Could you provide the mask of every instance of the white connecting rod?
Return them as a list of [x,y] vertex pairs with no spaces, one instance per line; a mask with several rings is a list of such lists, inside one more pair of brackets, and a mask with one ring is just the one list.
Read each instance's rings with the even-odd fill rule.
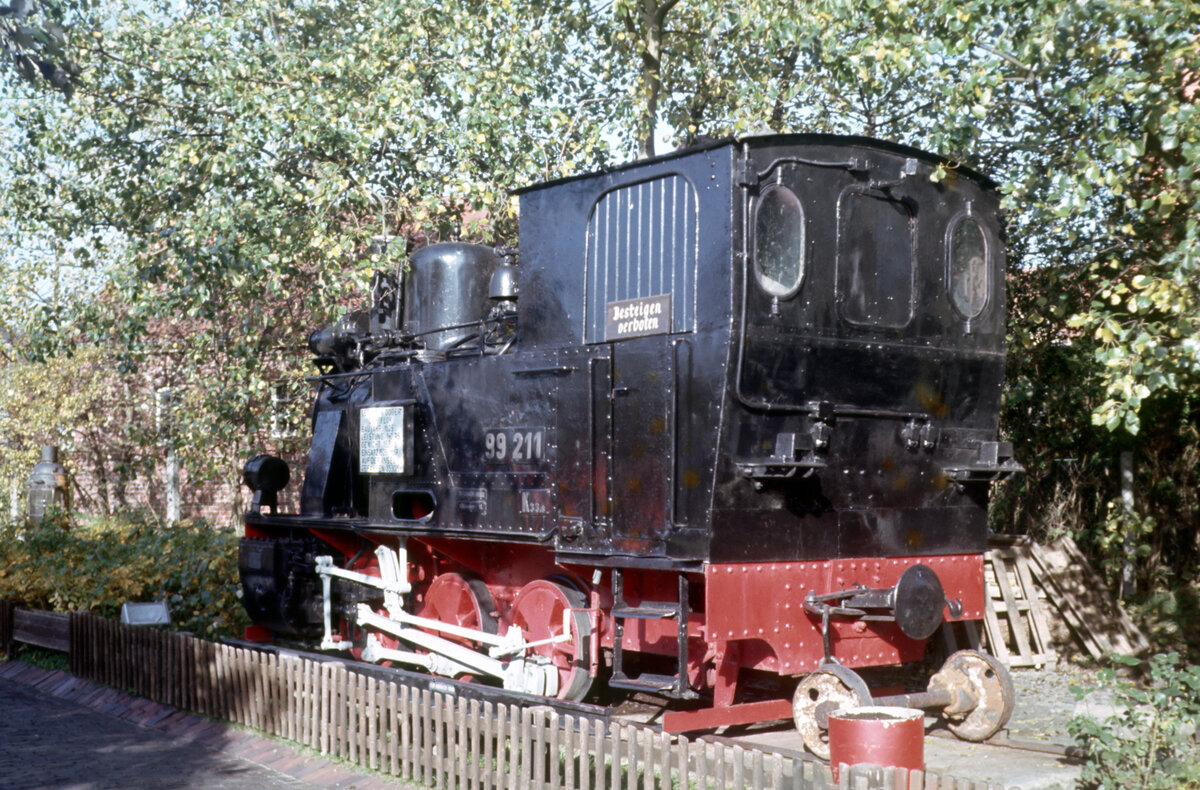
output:
[[360,625],[372,627],[390,634],[402,640],[422,647],[429,651],[446,657],[475,671],[497,677],[503,677],[505,668],[503,662],[433,634],[418,629],[405,627],[402,623],[374,612],[365,604],[358,604],[358,621]]
[[[404,609],[404,595],[412,590],[405,575],[406,553],[402,548],[399,553],[382,544],[376,550],[380,571],[379,577],[336,567],[331,556],[316,557],[315,564],[323,583],[325,631],[322,649],[350,649],[350,641],[334,641],[332,636],[331,579],[337,577],[383,591],[387,615],[377,614],[366,604],[360,603],[357,608],[357,621],[360,626],[373,628],[425,649],[428,654],[384,648],[375,635],[368,636],[362,655],[363,660],[374,662],[388,660],[423,667],[435,673],[450,676],[473,672],[503,679],[506,687],[524,689],[533,684],[540,688],[555,686],[556,676],[544,657],[530,656],[535,665],[529,665],[519,656],[531,648],[570,641],[573,637],[571,611],[563,610],[563,631],[556,636],[530,642],[523,641],[521,628],[511,627],[503,636],[411,614]],[[429,631],[455,636],[488,646],[488,654],[445,639]]]

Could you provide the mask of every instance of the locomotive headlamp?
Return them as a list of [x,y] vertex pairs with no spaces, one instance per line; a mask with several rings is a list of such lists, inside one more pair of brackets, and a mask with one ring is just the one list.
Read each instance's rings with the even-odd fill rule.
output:
[[290,479],[290,471],[286,462],[279,458],[266,454],[260,454],[249,460],[243,468],[243,481],[254,493],[251,505],[252,511],[257,513],[265,506],[269,506],[274,512],[277,508],[277,492],[286,487]]

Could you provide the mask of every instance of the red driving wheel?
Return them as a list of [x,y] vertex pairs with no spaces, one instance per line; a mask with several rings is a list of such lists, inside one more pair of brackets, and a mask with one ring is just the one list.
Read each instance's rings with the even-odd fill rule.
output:
[[550,580],[543,579],[528,583],[518,593],[512,604],[511,617],[513,624],[521,628],[526,641],[534,642],[563,634],[564,610],[570,610],[571,631],[570,640],[540,645],[530,650],[549,659],[558,671],[558,699],[578,701],[585,697],[593,681],[589,673],[590,657],[590,620],[585,610],[586,602],[583,594],[572,588]]
[[[418,616],[457,626],[483,631],[490,634],[496,634],[498,629],[493,599],[485,584],[479,579],[465,577],[456,573],[443,573],[434,578],[425,594]],[[486,646],[475,640],[428,629],[442,638],[473,649],[486,651]],[[460,679],[469,681],[475,679],[470,675],[461,675]]]
[[[420,617],[437,620],[452,625],[483,631],[490,634],[497,634],[497,621],[494,614],[495,607],[492,597],[485,584],[479,579],[469,579],[457,573],[442,573],[434,579],[425,594],[421,608],[417,613]],[[481,647],[479,642],[446,633],[434,632],[445,639],[477,649]]]

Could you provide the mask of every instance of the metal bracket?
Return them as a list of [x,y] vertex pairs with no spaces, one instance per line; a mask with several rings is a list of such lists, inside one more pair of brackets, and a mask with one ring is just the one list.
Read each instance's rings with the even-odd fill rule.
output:
[[827,463],[821,459],[810,456],[803,459],[792,461],[770,458],[766,459],[735,462],[735,467],[742,476],[757,480],[770,479],[785,479],[794,477],[801,471],[800,478],[806,478],[816,471],[827,467]]
[[931,423],[927,421],[919,421],[914,419],[906,423],[900,431],[899,435],[907,450],[915,452],[919,449],[930,451],[935,448],[938,440],[938,429]]
[[775,449],[770,457],[759,459],[751,459],[735,462],[735,466],[742,475],[757,480],[768,479],[793,478],[799,471],[801,477],[808,477],[815,471],[827,467],[826,462],[814,454],[814,448],[820,446],[820,440],[805,434],[784,432],[776,436]]
[[976,459],[968,462],[945,467],[943,471],[947,478],[961,486],[967,483],[973,483],[1001,481],[1024,471],[1024,467],[1013,458],[1013,450],[1011,442],[988,442],[981,442]]
[[[935,574],[927,566],[915,565],[908,568],[894,587],[873,589],[860,585],[819,595],[811,590],[803,601],[806,613],[820,618],[826,660],[832,659],[829,622],[832,617],[841,617],[868,622],[896,623],[905,634],[913,638],[927,638],[943,622],[941,612],[943,607],[948,608],[952,618],[960,618],[964,609],[960,599],[951,600],[945,596]],[[928,600],[931,595],[938,596],[932,601]],[[942,606],[935,604],[940,599]]]

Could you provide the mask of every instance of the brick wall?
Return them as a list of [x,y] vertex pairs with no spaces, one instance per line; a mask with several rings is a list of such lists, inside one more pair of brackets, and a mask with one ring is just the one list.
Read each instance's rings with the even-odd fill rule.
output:
[[[202,519],[215,526],[240,526],[241,514],[249,505],[250,491],[240,483],[241,465],[249,456],[234,469],[226,470],[221,476],[228,479],[216,481],[198,480],[183,467],[180,471],[181,519]],[[109,484],[108,505],[114,509],[147,510],[160,519],[166,518],[166,464],[160,463],[147,473],[141,474],[125,484],[123,508]],[[60,459],[71,476],[73,512],[85,515],[102,515],[104,511],[102,491],[103,485],[97,474],[96,467],[85,459],[73,458],[69,448],[60,451]],[[284,457],[291,469],[291,480],[287,488],[280,493],[280,509],[286,512],[298,512],[306,454],[294,453]]]

